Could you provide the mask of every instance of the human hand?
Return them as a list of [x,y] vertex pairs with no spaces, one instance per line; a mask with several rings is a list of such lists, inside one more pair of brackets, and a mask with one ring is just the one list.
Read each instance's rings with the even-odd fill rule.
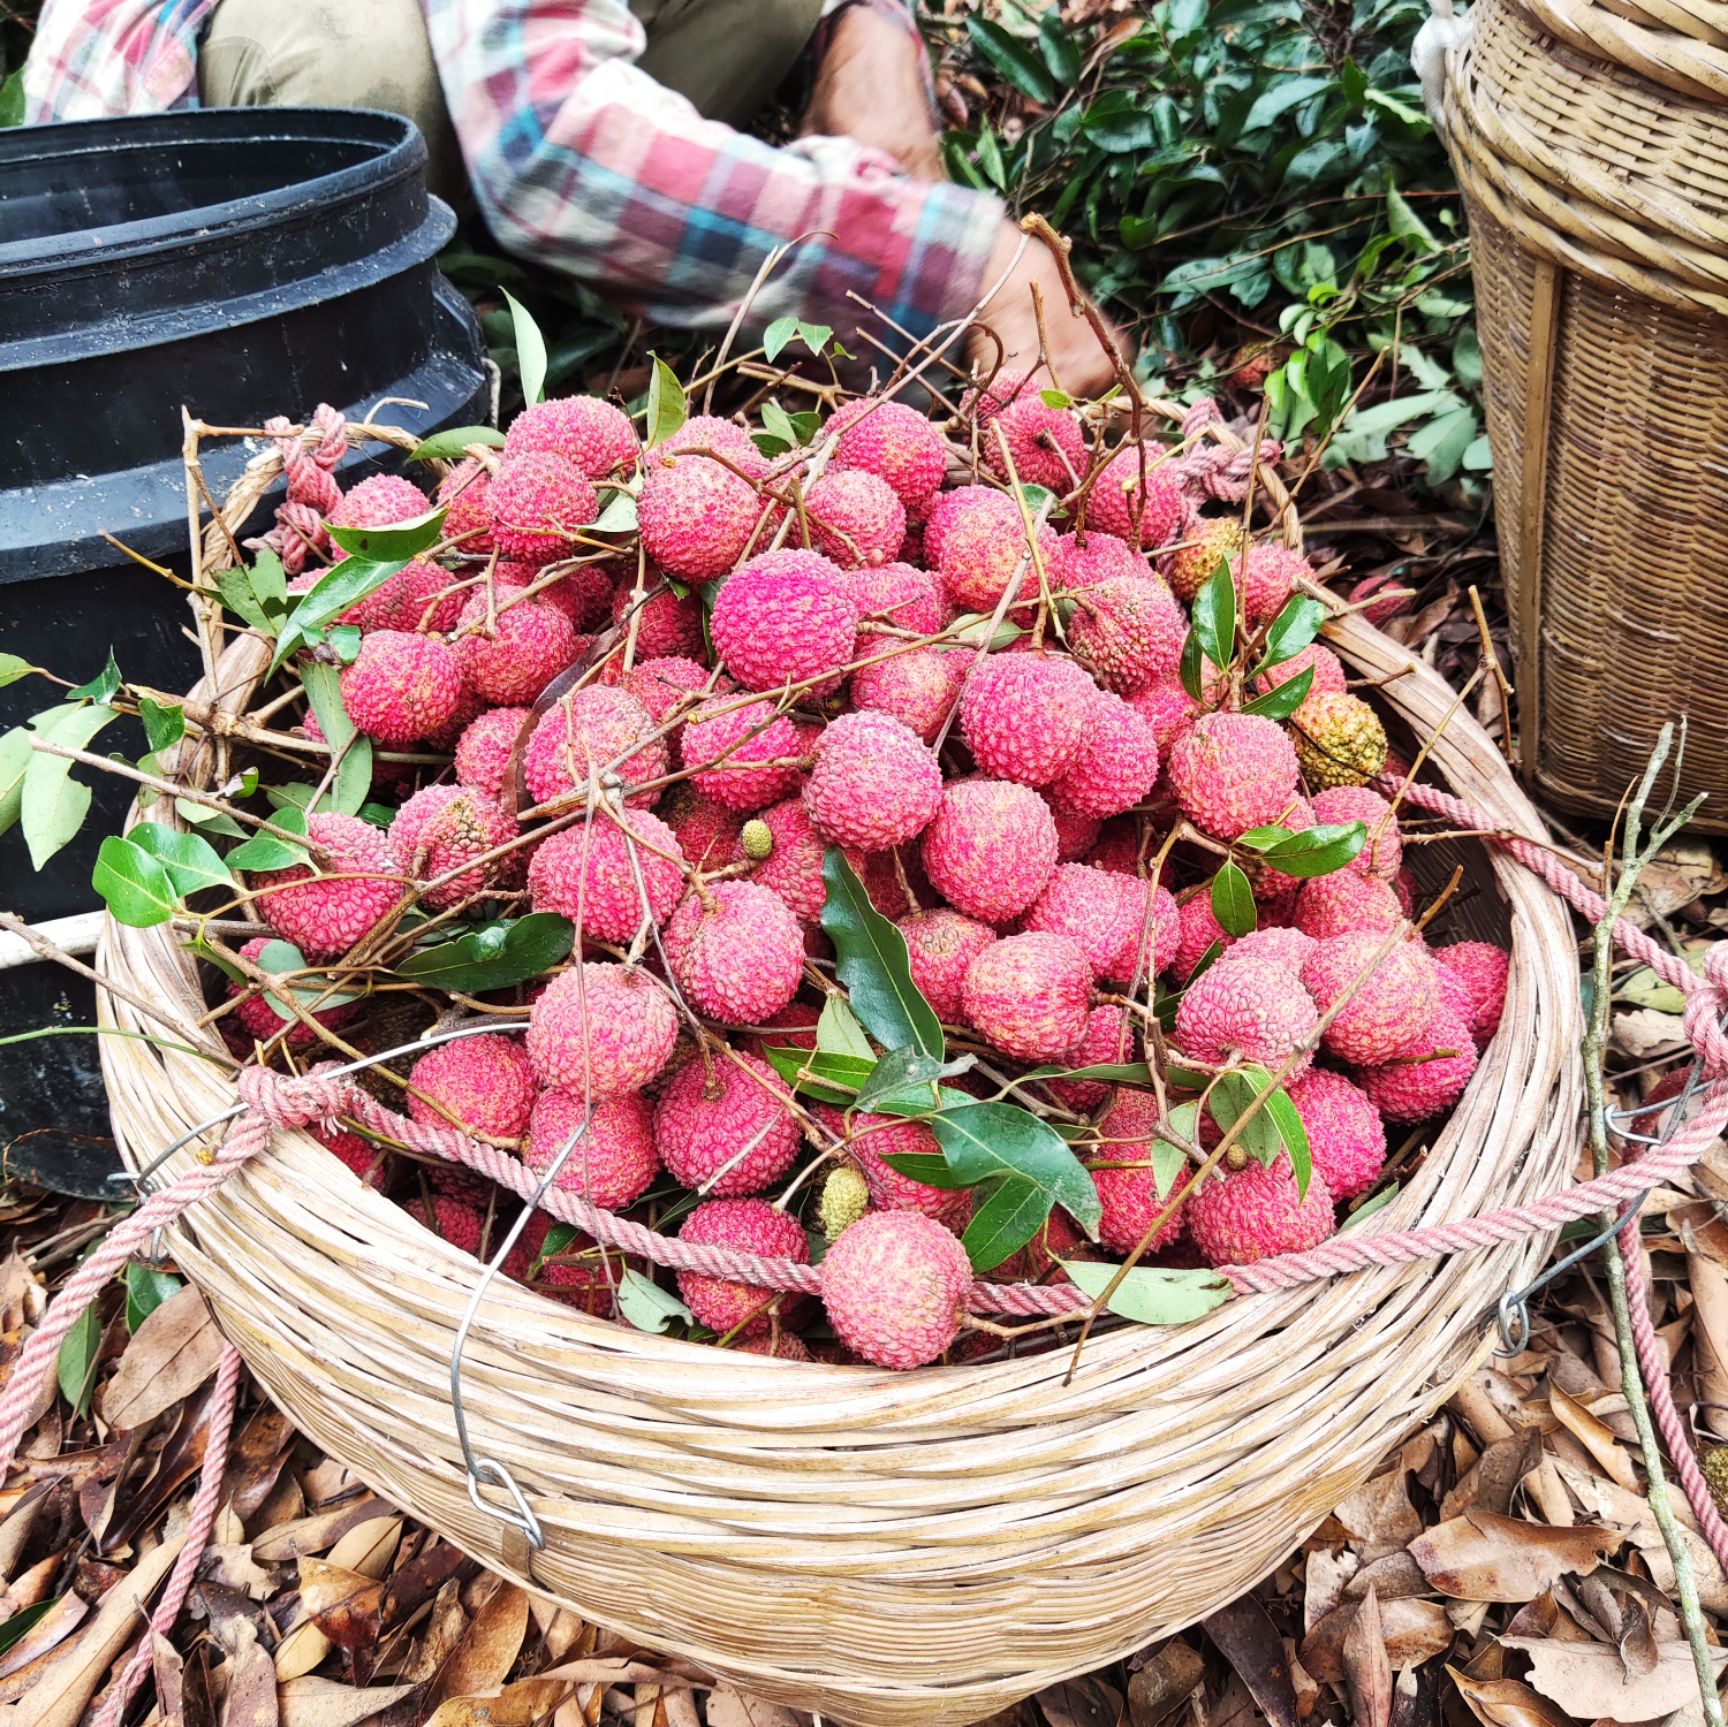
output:
[[940,136],[929,104],[919,44],[909,31],[868,5],[847,6],[833,21],[831,37],[816,73],[812,95],[801,129],[803,133],[848,137],[888,154],[912,177],[930,181],[946,179]]

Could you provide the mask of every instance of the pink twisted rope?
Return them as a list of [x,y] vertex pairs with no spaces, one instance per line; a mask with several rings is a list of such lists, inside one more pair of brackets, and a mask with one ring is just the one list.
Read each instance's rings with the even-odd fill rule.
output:
[[333,473],[347,451],[346,419],[337,409],[319,403],[306,430],[319,434],[314,444],[283,415],[265,421],[265,432],[272,437],[281,458],[288,495],[277,509],[275,526],[262,536],[245,542],[249,549],[275,551],[289,577],[301,574],[310,555],[327,555],[330,544],[324,520],[340,501],[343,493]]
[[1282,458],[1283,445],[1272,438],[1234,451],[1202,436],[1209,428],[1226,424],[1216,400],[1204,397],[1188,409],[1181,423],[1182,440],[1193,445],[1185,453],[1162,464],[1161,471],[1177,479],[1187,492],[1222,503],[1241,504],[1245,500],[1255,465],[1272,466]]

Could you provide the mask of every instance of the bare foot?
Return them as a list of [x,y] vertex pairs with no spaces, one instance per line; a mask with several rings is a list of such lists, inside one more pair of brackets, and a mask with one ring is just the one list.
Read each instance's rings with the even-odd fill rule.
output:
[[803,133],[847,137],[890,154],[908,175],[938,182],[946,178],[939,133],[927,99],[920,47],[909,31],[867,5],[853,5],[836,17],[828,46],[817,72],[813,92],[802,126]]

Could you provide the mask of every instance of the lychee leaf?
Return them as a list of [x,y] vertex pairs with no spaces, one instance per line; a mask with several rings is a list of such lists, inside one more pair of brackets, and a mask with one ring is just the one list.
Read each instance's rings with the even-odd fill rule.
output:
[[547,365],[547,352],[544,337],[532,315],[505,289],[500,289],[509,308],[524,402],[531,407],[543,399]]
[[770,364],[774,363],[797,332],[799,320],[793,316],[784,316],[773,321],[766,328],[763,335],[763,346],[764,356]]
[[816,1049],[822,1053],[855,1057],[875,1065],[877,1053],[844,997],[834,993],[827,997],[819,1014],[816,1030]]
[[[1237,604],[1234,580],[1227,560],[1220,559],[1216,569],[1196,593],[1192,608],[1192,634],[1198,638],[1201,653],[1218,668],[1228,667],[1234,657],[1237,620]],[[1201,698],[1195,690],[1189,691],[1197,700]]]
[[928,1153],[883,1153],[881,1161],[902,1175],[926,1185],[945,1190],[959,1190],[969,1185],[958,1178],[949,1167],[944,1157]]
[[645,446],[652,449],[674,435],[685,423],[688,413],[687,401],[683,386],[671,368],[657,356],[653,356],[653,366],[647,402]]
[[503,988],[532,979],[565,960],[573,947],[574,931],[570,921],[554,913],[530,913],[505,925],[501,942],[495,925],[431,947],[418,949],[398,963],[395,974],[452,991],[471,993]]
[[183,1286],[183,1280],[173,1274],[139,1263],[129,1263],[122,1274],[127,1294],[125,1315],[128,1334],[135,1333],[146,1318],[171,1295]]
[[974,648],[982,652],[999,652],[1007,648],[1025,632],[1023,627],[1006,620],[994,624],[989,616],[984,614],[965,614],[955,619],[947,633],[948,640],[955,645]]
[[676,1295],[660,1287],[639,1271],[627,1266],[622,1271],[616,1292],[617,1306],[622,1317],[637,1330],[650,1333],[665,1333],[678,1321],[692,1326],[695,1322],[693,1313]]
[[506,440],[503,432],[488,426],[465,426],[446,429],[436,433],[416,447],[409,455],[409,461],[461,461],[469,446],[477,444],[491,448],[501,448]]
[[184,708],[177,704],[169,705],[160,704],[148,697],[140,697],[138,705],[140,719],[143,725],[151,755],[159,755],[182,740],[185,733]]
[[1096,1301],[1114,1281],[1117,1285],[1104,1303],[1109,1311],[1136,1322],[1151,1325],[1175,1325],[1193,1322],[1223,1304],[1233,1293],[1230,1283],[1216,1272],[1137,1265],[1123,1274],[1121,1266],[1100,1262],[1065,1260],[1060,1261],[1071,1282]]
[[529,1271],[529,1282],[534,1279],[548,1260],[568,1247],[578,1238],[580,1232],[573,1224],[558,1222],[549,1228]]
[[888,1052],[883,1056],[858,1094],[856,1108],[862,1111],[879,1109],[886,1100],[894,1099],[916,1109],[921,1099],[924,1109],[934,1109],[936,1105],[933,1083],[944,1071],[943,1064],[913,1047]]
[[1146,1062],[1094,1064],[1070,1069],[1053,1063],[1029,1070],[1024,1077],[1031,1080],[1051,1078],[1069,1080],[1088,1080],[1148,1087],[1153,1083],[1152,1069]]
[[638,525],[637,499],[628,491],[620,489],[611,492],[599,516],[592,525],[593,531],[603,533],[623,533],[634,532]]
[[1278,825],[1266,825],[1247,830],[1237,837],[1236,844],[1264,853],[1293,835],[1294,830]]
[[1092,1177],[1065,1142],[1047,1124],[1020,1107],[1000,1102],[972,1102],[943,1110],[929,1118],[951,1170],[971,1186],[1011,1176],[1033,1182],[1047,1193],[1052,1203],[1059,1204],[1094,1238],[1101,1214],[1101,1202]]
[[1312,667],[1305,667],[1299,673],[1245,704],[1241,711],[1245,714],[1281,720],[1290,716],[1310,692],[1314,675]]
[[84,1310],[66,1334],[57,1355],[57,1379],[62,1394],[78,1416],[82,1417],[88,1410],[98,1366],[102,1327],[96,1307],[92,1305]]
[[[36,750],[33,740],[30,758],[23,773],[20,807],[23,832],[34,867],[40,871],[77,833],[91,805],[91,788],[69,776],[73,764],[66,758]],[[106,705],[67,704],[32,717],[28,723],[39,739],[68,748],[86,749],[98,733],[119,715]]]
[[1263,856],[1267,865],[1286,875],[1308,879],[1333,873],[1345,867],[1362,852],[1367,842],[1366,823],[1357,821],[1343,824],[1318,824],[1290,836],[1265,850]]
[[975,1272],[982,1274],[994,1269],[1027,1244],[1043,1226],[1052,1209],[1051,1193],[1026,1178],[1006,1177],[990,1184],[989,1190],[977,1202],[961,1239]]
[[334,755],[340,757],[331,789],[319,806],[353,816],[364,803],[371,788],[373,773],[372,740],[358,734],[346,710],[341,690],[340,675],[336,668],[313,660],[302,667],[302,682],[320,728]]
[[771,400],[763,404],[761,412],[762,423],[766,432],[778,439],[788,448],[796,446],[799,442],[797,430],[787,412],[777,403]]
[[1185,638],[1179,662],[1179,678],[1185,692],[1196,702],[1204,702],[1203,655],[1199,634],[1192,627]]
[[1364,1201],[1339,1225],[1338,1233],[1343,1233],[1356,1227],[1369,1217],[1384,1209],[1396,1199],[1401,1191],[1398,1183],[1394,1181]]
[[168,921],[178,908],[178,898],[162,864],[130,840],[111,835],[103,839],[92,875],[92,886],[103,899],[111,916],[129,927],[148,928]]
[[858,1092],[875,1066],[874,1058],[866,1060],[854,1056],[810,1050],[793,1046],[764,1046],[763,1054],[778,1075],[801,1095],[844,1109],[854,1106]]
[[18,821],[21,804],[21,793],[24,776],[33,755],[29,732],[23,727],[17,727],[0,736],[0,834],[6,831]]
[[973,45],[1018,93],[1042,104],[1053,104],[1061,92],[1041,60],[998,23],[971,16],[966,22]]
[[1211,907],[1218,924],[1232,937],[1240,938],[1252,933],[1256,927],[1256,908],[1250,883],[1241,868],[1233,862],[1226,862],[1213,877],[1210,890]]
[[1316,640],[1320,628],[1327,618],[1327,609],[1321,602],[1309,596],[1298,595],[1287,602],[1268,627],[1261,659],[1254,669],[1256,676],[1292,658]]
[[[407,521],[375,526],[341,526],[330,524],[327,530],[332,542],[351,555],[378,565],[393,563],[404,565],[439,542],[447,510],[445,506],[437,506],[420,516]],[[332,610],[316,620],[320,625],[336,614]],[[327,577],[310,591],[316,596]],[[331,574],[340,574],[345,564],[345,559]]]
[[126,838],[162,864],[175,890],[183,896],[206,888],[235,886],[235,880],[228,866],[206,839],[196,833],[187,833],[154,823],[144,823],[129,830]]
[[874,908],[863,884],[838,847],[827,850],[822,868],[826,889],[821,925],[836,947],[836,973],[848,990],[852,1009],[867,1031],[888,1050],[914,1047],[940,1064],[946,1053],[941,1022],[912,980],[906,941],[897,927]]
[[[308,855],[307,850],[282,840],[275,835],[259,831],[227,855],[226,861],[230,867],[251,870],[272,870],[304,862]],[[303,807],[280,807],[272,817],[275,827],[302,837],[307,833],[307,820]]]
[[1312,1166],[1308,1136],[1299,1114],[1284,1089],[1271,1087],[1272,1075],[1263,1068],[1251,1065],[1221,1076],[1208,1097],[1209,1112],[1220,1129],[1227,1134],[1263,1094],[1265,1101],[1244,1125],[1236,1142],[1253,1158],[1269,1167],[1281,1152],[1288,1152],[1301,1195],[1306,1193]]
[[107,702],[119,690],[122,679],[110,647],[103,669],[95,677],[85,684],[68,691],[66,699],[70,701],[82,699],[102,703]]

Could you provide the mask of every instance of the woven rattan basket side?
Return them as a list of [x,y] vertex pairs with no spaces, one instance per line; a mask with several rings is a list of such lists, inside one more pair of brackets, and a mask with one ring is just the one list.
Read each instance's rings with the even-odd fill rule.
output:
[[[1690,722],[1685,775],[1689,790],[1716,793],[1701,825],[1728,832],[1728,719],[1728,591],[1720,574],[1728,564],[1728,54],[1701,22],[1697,36],[1654,22],[1642,7],[1575,0],[1477,0],[1468,42],[1453,66],[1446,99],[1452,151],[1468,203],[1502,555],[1511,601],[1518,672],[1521,765],[1541,791],[1566,807],[1607,814],[1642,769],[1661,723],[1679,714]],[[1672,22],[1689,15],[1665,4],[1659,11]]]
[[[1276,1565],[1482,1357],[1492,1303],[1542,1261],[1549,1242],[1532,1237],[1448,1264],[1379,1269],[1286,1294],[1237,1300],[1182,1330],[1114,1329],[1090,1340],[1072,1382],[1067,1352],[903,1375],[739,1355],[598,1322],[508,1283],[483,1300],[465,1356],[466,1406],[477,1450],[508,1465],[547,1530],[537,1553],[469,1500],[447,1382],[455,1331],[479,1267],[359,1182],[304,1133],[285,1133],[172,1233],[172,1250],[271,1395],[309,1437],[383,1493],[501,1572],[649,1645],[684,1655],[762,1694],[873,1727],[973,1722],[1052,1679],[1085,1670],[1211,1613]],[[1461,913],[1464,926],[1512,940],[1514,959],[1504,1023],[1459,1106],[1376,1229],[1439,1223],[1552,1192],[1569,1181],[1576,1143],[1578,1000],[1566,913],[1533,875],[1466,840],[1453,853],[1482,887]],[[108,1037],[103,1055],[119,1140],[134,1164],[233,1102],[233,1084],[218,1067],[177,1049]],[[1335,644],[1361,675],[1384,681],[1390,716],[1427,737],[1454,704],[1443,680],[1357,618],[1335,625]],[[1431,757],[1437,774],[1508,828],[1540,835],[1540,822],[1485,734],[1454,714]],[[169,932],[108,927],[99,961],[104,973],[194,1021],[204,1007],[192,962]],[[260,644],[239,640],[217,668],[213,689],[239,704],[263,668]],[[150,1029],[127,1001],[105,1000],[109,1024]]]

